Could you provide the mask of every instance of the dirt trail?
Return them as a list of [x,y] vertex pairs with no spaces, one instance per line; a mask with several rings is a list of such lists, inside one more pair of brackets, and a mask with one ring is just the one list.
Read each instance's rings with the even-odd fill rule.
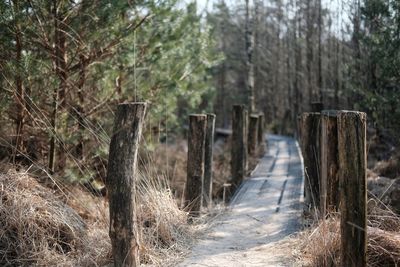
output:
[[220,267],[253,266],[293,266],[289,244],[286,239],[301,227],[300,221],[302,206],[303,165],[298,146],[294,139],[287,137],[272,135],[268,135],[268,151],[261,160],[249,179],[243,183],[233,200],[229,210],[217,220],[214,227],[201,239],[193,249],[191,255],[179,266],[216,266]]

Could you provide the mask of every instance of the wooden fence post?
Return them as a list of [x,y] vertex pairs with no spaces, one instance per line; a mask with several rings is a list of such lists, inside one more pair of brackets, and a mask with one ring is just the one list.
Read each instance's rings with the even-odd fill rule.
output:
[[248,153],[253,156],[256,155],[257,148],[258,142],[258,120],[259,116],[254,114],[253,114],[249,117],[248,136]]
[[341,222],[341,266],[358,267],[362,267],[366,266],[367,241],[367,195],[366,172],[366,114],[362,112],[348,111],[342,111],[338,113],[338,135],[339,169],[340,202]]
[[305,177],[305,203],[311,207],[315,207],[319,208],[320,192],[319,172],[320,154],[319,144],[320,132],[320,113],[303,113],[301,116],[301,123],[300,127],[301,137],[301,144],[303,157],[304,161]]
[[339,182],[338,171],[339,167],[338,156],[338,143],[337,120],[337,111],[333,110],[329,110],[321,112],[321,172],[320,176],[321,178],[320,207],[323,218],[327,212],[334,211],[338,211],[339,203]]
[[203,194],[203,207],[210,207],[212,200],[212,186],[213,178],[212,180],[213,162],[213,148],[214,138],[215,124],[216,114],[207,114],[207,123],[205,142],[205,167],[204,171]]
[[106,184],[109,198],[110,223],[109,234],[111,239],[114,262],[114,266],[139,266],[140,263],[138,238],[136,220],[135,185],[138,178],[137,163],[137,159],[139,144],[146,111],[146,103],[128,103],[124,104],[118,104],[110,146]]
[[234,192],[243,180],[246,174],[247,162],[247,111],[244,105],[233,105],[232,124],[232,128],[231,163],[232,185],[232,192]]
[[202,186],[204,178],[205,141],[206,135],[207,115],[193,114],[189,116],[188,148],[187,167],[187,178],[185,192],[185,203],[189,210],[191,216],[198,216],[200,212],[202,200]]
[[264,137],[265,132],[264,127],[265,127],[264,114],[262,113],[260,113],[258,119],[258,138],[257,136],[258,142],[259,147],[260,145],[261,153],[264,153],[266,145],[265,135]]

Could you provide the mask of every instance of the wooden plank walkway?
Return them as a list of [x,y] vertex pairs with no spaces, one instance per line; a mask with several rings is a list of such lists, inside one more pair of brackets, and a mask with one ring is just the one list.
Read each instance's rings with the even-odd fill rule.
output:
[[233,199],[229,210],[217,220],[215,225],[198,243],[193,249],[191,255],[179,266],[216,266],[220,267],[253,266],[294,266],[290,260],[290,252],[284,239],[298,230],[301,225],[300,220],[302,208],[303,176],[303,167],[301,155],[297,142],[293,138],[273,135],[268,135],[268,151],[261,160],[249,179],[244,182]]

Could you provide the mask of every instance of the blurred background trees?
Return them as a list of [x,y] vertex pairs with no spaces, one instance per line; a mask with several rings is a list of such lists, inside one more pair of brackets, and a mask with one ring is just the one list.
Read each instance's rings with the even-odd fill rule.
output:
[[112,123],[114,104],[125,101],[148,101],[152,103],[149,129],[156,125],[159,132],[165,130],[168,124],[172,128],[182,121],[180,114],[207,109],[210,105],[204,98],[212,99],[213,91],[210,82],[209,69],[218,63],[220,57],[215,51],[209,27],[202,22],[195,3],[179,6],[175,0],[161,1],[80,1],[16,1],[1,1],[0,36],[1,82],[1,143],[5,152],[11,154],[14,162],[22,159],[37,160],[51,172],[58,171],[63,172],[67,166],[76,166],[84,173],[88,161],[108,148],[109,138],[108,134]]
[[[126,1],[0,0],[0,157],[13,162],[34,161],[50,172],[79,172],[78,176],[92,176],[93,167],[107,152],[115,104],[125,101],[147,101],[151,103],[146,130],[148,144],[157,141],[165,142],[171,136],[181,133],[189,113],[207,111],[217,113],[217,127],[230,127],[231,105],[237,103],[254,104],[254,112],[263,111],[272,132],[294,134],[297,114],[311,110],[312,102],[323,102],[325,109],[356,109],[368,112],[371,125],[393,137],[397,137],[400,129],[399,85],[400,73],[400,3],[395,0],[358,0],[336,1],[309,0],[231,1],[218,0],[210,1],[206,9],[199,10],[196,1]],[[207,1],[197,1],[203,5]]]

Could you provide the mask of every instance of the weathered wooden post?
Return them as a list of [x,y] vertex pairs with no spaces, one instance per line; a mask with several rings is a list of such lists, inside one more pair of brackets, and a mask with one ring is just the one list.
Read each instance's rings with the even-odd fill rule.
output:
[[212,200],[212,186],[213,178],[212,180],[213,162],[213,145],[214,141],[215,121],[216,117],[215,114],[207,114],[205,145],[205,163],[203,189],[203,207],[210,207]]
[[340,204],[341,220],[341,266],[356,267],[361,267],[366,266],[367,240],[367,195],[366,172],[366,114],[362,112],[348,111],[342,111],[338,113],[338,137],[339,171]]
[[264,153],[266,145],[265,135],[264,137],[265,132],[264,127],[265,127],[264,114],[262,113],[261,112],[258,116],[258,132],[257,130],[258,135],[257,140],[258,138],[258,144],[261,150],[261,153]]
[[233,105],[232,122],[232,129],[231,162],[232,186],[232,192],[234,192],[243,180],[246,174],[247,162],[247,111],[244,105]]
[[251,155],[256,155],[257,148],[258,144],[258,120],[259,116],[255,114],[251,114],[249,118],[248,135],[248,153]]
[[207,116],[205,115],[193,114],[189,116],[188,148],[187,169],[187,178],[185,192],[185,203],[189,210],[191,216],[198,216],[200,212],[202,200],[202,187],[204,176],[205,150],[205,144],[207,120]]
[[320,113],[303,113],[300,120],[301,122],[300,128],[301,136],[301,145],[304,162],[305,176],[305,203],[311,207],[317,207],[319,210],[320,188],[319,175],[320,151],[319,147],[320,129]]
[[326,216],[326,212],[334,211],[338,211],[339,203],[339,182],[338,171],[339,167],[338,156],[338,143],[337,120],[337,115],[338,111],[332,110],[327,110],[321,112],[321,143],[321,171],[320,175],[321,179],[320,206],[322,216]]
[[109,199],[110,224],[109,233],[111,239],[114,262],[114,266],[139,266],[140,263],[138,238],[136,220],[136,205],[135,201],[136,181],[138,179],[137,162],[139,144],[146,111],[146,103],[128,103],[124,104],[119,104],[116,113],[113,132],[111,139],[106,183]]

